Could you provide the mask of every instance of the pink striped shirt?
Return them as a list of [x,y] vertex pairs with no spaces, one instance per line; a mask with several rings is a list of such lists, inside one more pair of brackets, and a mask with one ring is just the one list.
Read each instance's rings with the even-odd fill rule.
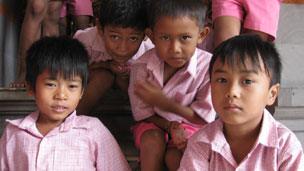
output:
[[190,138],[185,152],[180,165],[179,171],[205,171],[209,170],[216,171],[249,171],[253,170],[262,171],[275,171],[279,170],[284,171],[304,171],[304,162],[303,151],[300,143],[293,132],[280,123],[276,121],[266,109],[264,112],[261,130],[255,145],[241,163],[237,164],[232,155],[229,145],[226,140],[223,133],[223,122],[219,119],[207,125]]
[[[83,43],[87,50],[90,58],[90,63],[95,62],[103,61],[112,60],[112,58],[107,52],[105,48],[104,42],[101,35],[97,33],[99,32],[98,31],[97,27],[91,27],[84,30],[79,30],[75,33],[74,38],[78,39],[79,41]],[[128,61],[131,62],[131,63],[138,58],[144,53],[148,50],[154,47],[153,43],[148,39],[143,41],[142,42],[136,54]]]
[[152,49],[147,52],[134,63],[131,68],[129,90],[129,94],[133,116],[136,121],[142,120],[156,114],[170,121],[175,121],[193,124],[184,118],[176,114],[167,112],[155,107],[148,106],[134,94],[134,84],[139,81],[146,79],[153,83],[156,86],[162,89],[163,93],[168,97],[178,102],[182,105],[191,107],[199,116],[207,122],[212,122],[215,118],[215,112],[212,105],[210,91],[209,76],[208,71],[211,54],[205,51],[198,49],[197,48],[187,65],[176,72],[165,85],[163,80],[164,68],[164,61],[157,56],[155,49]]
[[34,112],[23,119],[8,121],[8,124],[1,138],[0,155],[0,171],[20,171],[26,170],[30,171],[39,170],[50,170],[57,171],[62,170],[69,171],[71,170],[76,171],[88,171],[92,170],[109,171],[126,171],[130,170],[129,166],[115,139],[104,125],[96,118],[85,116],[76,116],[76,112],[74,112],[59,126],[55,128],[46,135],[45,136],[41,135],[36,126],[36,121],[38,117],[38,112]]

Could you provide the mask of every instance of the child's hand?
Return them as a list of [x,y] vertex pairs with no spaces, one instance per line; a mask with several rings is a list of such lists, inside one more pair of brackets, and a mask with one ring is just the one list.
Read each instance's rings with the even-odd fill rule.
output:
[[163,109],[166,108],[166,101],[168,100],[161,90],[161,89],[155,86],[149,82],[147,81],[143,81],[141,82],[137,82],[139,83],[135,84],[134,91],[136,95],[140,98],[146,103],[152,106],[155,106]]
[[113,60],[110,63],[110,70],[114,73],[120,76],[129,77],[130,71],[130,65],[127,63],[120,63]]
[[175,121],[173,121],[170,123],[169,132],[170,133],[173,143],[178,149],[183,151],[185,149],[187,142],[185,130],[181,125],[181,124]]

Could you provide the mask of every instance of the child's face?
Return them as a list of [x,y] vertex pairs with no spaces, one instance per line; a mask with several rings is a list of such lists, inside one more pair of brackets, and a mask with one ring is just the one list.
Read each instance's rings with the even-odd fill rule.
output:
[[279,89],[279,84],[274,85],[269,88],[270,83],[270,79],[264,68],[264,65],[260,65],[262,70],[255,69],[249,61],[245,61],[246,68],[241,66],[232,68],[227,65],[222,63],[218,58],[214,64],[211,77],[211,88],[212,100],[215,110],[219,115],[225,124],[232,125],[244,125],[248,126],[251,124],[256,126],[260,122],[265,106],[273,104],[277,96]]
[[125,63],[126,62],[134,56],[138,50],[144,37],[144,33],[143,31],[139,31],[133,28],[126,28],[111,26],[105,26],[103,29],[102,33],[104,42],[105,43],[105,47],[110,56],[112,57],[114,61],[121,63]]
[[55,78],[52,78],[47,69],[38,76],[36,82],[36,86],[35,90],[29,90],[34,95],[37,106],[40,112],[38,122],[58,123],[59,124],[70,114],[74,111],[81,97],[83,92],[82,85],[82,79],[78,76],[73,77],[70,81],[63,78],[63,76],[59,75]]
[[195,20],[191,18],[187,17],[173,17],[165,16],[159,18],[155,25],[151,34],[152,41],[155,45],[156,50],[160,58],[164,60],[168,65],[174,68],[178,68],[183,67],[187,63],[194,53],[198,43],[202,42],[202,41],[206,34],[204,29],[200,28]]

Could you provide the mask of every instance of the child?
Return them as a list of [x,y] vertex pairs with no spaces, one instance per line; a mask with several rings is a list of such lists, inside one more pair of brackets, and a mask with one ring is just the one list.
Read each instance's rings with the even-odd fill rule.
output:
[[26,61],[26,79],[30,94],[34,96],[37,104],[38,111],[32,113],[23,119],[9,120],[0,142],[0,170],[105,170],[120,171],[130,170],[128,164],[123,155],[117,143],[111,134],[97,118],[76,115],[75,109],[83,93],[87,80],[88,75],[87,64],[88,66],[87,52],[81,43],[75,40],[66,38],[51,38],[45,37],[32,45],[27,54]]
[[[147,52],[132,65],[129,92],[132,110],[134,119],[139,122],[133,128],[136,147],[140,149],[140,156],[141,168],[143,171],[150,170],[161,170],[163,166],[163,159],[169,170],[177,170],[181,157],[188,138],[197,130],[207,123],[215,120],[215,114],[211,102],[208,68],[211,54],[196,48],[197,44],[203,41],[207,33],[203,23],[204,13],[202,0],[154,0],[149,9],[149,19],[150,29],[147,30],[148,34],[155,46],[155,48]],[[165,138],[169,134],[172,139]]]
[[281,64],[279,56],[272,44],[262,41],[258,36],[248,35],[241,35],[227,40],[220,45],[215,50],[210,65],[209,71],[211,79],[211,88],[212,100],[215,110],[220,118],[209,124],[190,138],[181,163],[179,171],[215,170],[213,171],[232,170],[303,170],[304,166],[304,157],[300,142],[290,130],[275,120],[272,116],[265,108],[265,106],[274,103],[279,91],[281,72]]
[[236,35],[247,32],[258,34],[263,40],[268,41],[273,41],[275,38],[278,24],[280,7],[280,0],[260,0],[256,1],[252,0],[212,0],[212,15],[214,27],[214,47],[215,47],[225,40]]
[[89,53],[90,59],[90,63],[89,67],[90,71],[90,75],[88,87],[77,109],[78,112],[82,114],[89,114],[95,106],[109,89],[115,85],[123,91],[127,92],[129,80],[130,63],[136,59],[149,49],[153,47],[153,44],[149,41],[143,41],[145,36],[144,31],[147,26],[145,0],[112,0],[108,1],[101,1],[100,8],[99,22],[98,26],[76,32],[75,37],[85,45]]
[[34,42],[43,36],[59,36],[59,19],[60,9],[62,5],[62,0],[27,0],[27,5],[21,29],[20,38],[18,57],[19,57],[18,62],[18,71],[17,80],[9,85],[12,87],[25,87],[25,60],[26,52],[32,44]]

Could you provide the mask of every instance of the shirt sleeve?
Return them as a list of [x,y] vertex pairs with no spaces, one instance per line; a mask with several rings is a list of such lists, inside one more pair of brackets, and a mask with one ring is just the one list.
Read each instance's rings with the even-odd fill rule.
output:
[[8,165],[8,155],[6,151],[7,144],[8,140],[7,141],[9,132],[8,129],[9,129],[8,126],[7,126],[4,131],[2,136],[0,140],[0,170],[3,171],[7,171],[9,170]]
[[288,170],[299,171],[304,169],[304,161],[303,150],[301,146],[301,144],[294,134],[290,134],[286,140],[285,143],[281,143],[281,149],[278,158],[278,163],[279,169],[277,170]]
[[188,142],[187,147],[181,160],[180,167],[178,170],[179,171],[197,171],[202,170],[207,171],[209,167],[209,154],[208,156],[209,151],[209,147],[208,145],[193,141],[192,137]]
[[92,127],[94,130],[94,134],[91,136],[94,136],[94,143],[95,145],[94,152],[96,160],[96,170],[99,171],[129,171],[131,170],[129,165],[117,142],[113,136],[107,128],[97,119],[92,123]]
[[131,66],[130,79],[128,91],[130,100],[133,117],[136,121],[139,121],[145,119],[154,115],[154,111],[153,108],[141,100],[134,92],[134,85],[142,80],[147,79],[147,78],[149,74],[145,63],[137,63],[137,62],[132,65]]
[[215,120],[216,112],[215,112],[212,104],[211,95],[211,90],[209,76],[207,73],[205,76],[204,74],[204,79],[198,90],[193,102],[191,103],[190,107],[203,119],[207,122],[209,123]]

